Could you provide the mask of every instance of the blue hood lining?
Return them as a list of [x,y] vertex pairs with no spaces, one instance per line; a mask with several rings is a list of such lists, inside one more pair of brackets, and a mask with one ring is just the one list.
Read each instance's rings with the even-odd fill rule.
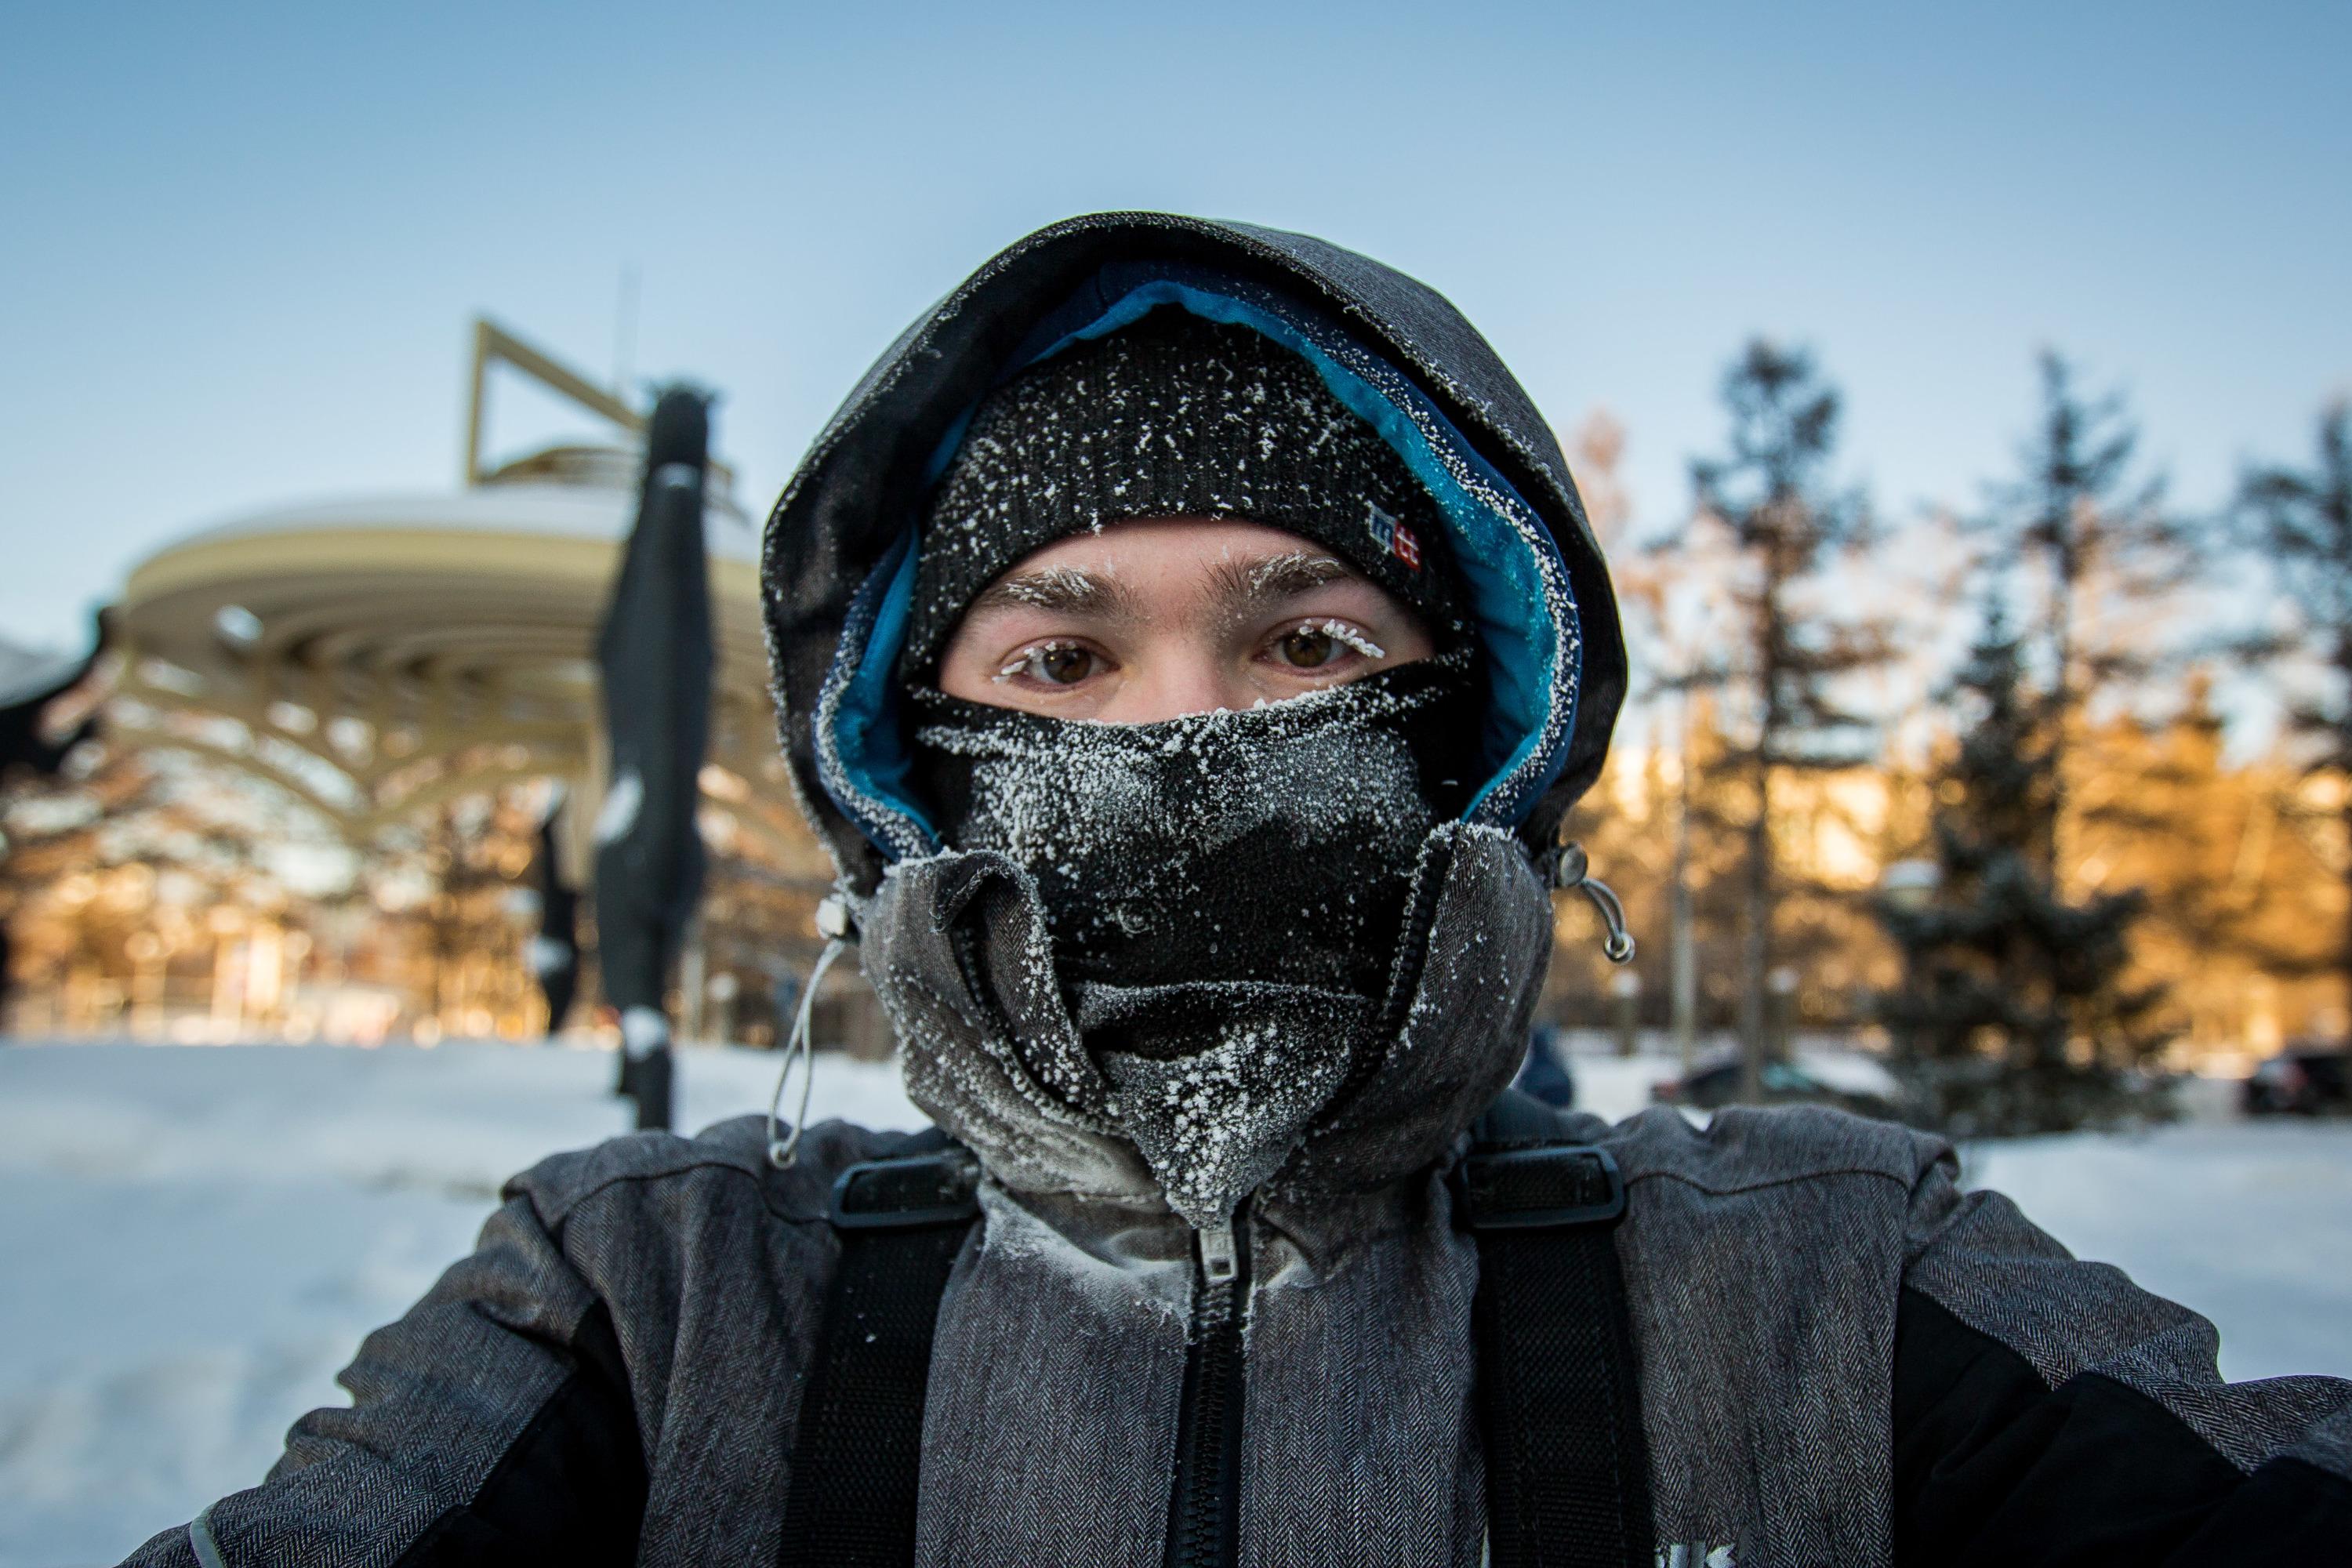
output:
[[[1468,595],[1469,618],[1485,654],[1488,689],[1484,750],[1492,773],[1462,814],[1465,821],[1516,827],[1565,766],[1582,661],[1578,610],[1557,544],[1526,501],[1423,394],[1386,363],[1255,285],[1181,268],[1115,268],[1046,319],[997,379],[997,384],[1076,342],[1110,333],[1164,306],[1258,331],[1306,359],[1341,404],[1378,431],[1439,505]],[[846,617],[839,651],[814,715],[820,776],[829,795],[887,858],[936,852],[940,836],[907,784],[912,760],[896,675],[915,587],[917,525],[911,521],[862,584]],[[927,483],[942,474],[967,430],[977,403],[951,425],[927,466]]]
[[836,658],[820,695],[814,723],[821,781],[834,802],[889,860],[936,851],[942,838],[907,785],[912,759],[902,719],[903,700],[896,678],[897,653],[904,642],[916,575],[915,528],[902,531],[862,584],[848,610]]

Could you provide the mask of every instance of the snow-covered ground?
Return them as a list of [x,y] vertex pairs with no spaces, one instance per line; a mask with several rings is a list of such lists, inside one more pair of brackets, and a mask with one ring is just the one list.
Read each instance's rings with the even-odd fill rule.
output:
[[[607,1051],[485,1045],[416,1047],[47,1046],[0,1046],[0,1568],[110,1563],[217,1495],[257,1481],[301,1411],[344,1398],[331,1380],[366,1331],[397,1314],[470,1246],[503,1178],[549,1152],[596,1142],[629,1125],[622,1102],[609,1096],[614,1061]],[[681,1061],[681,1124],[695,1127],[767,1105],[779,1058],[756,1052],[689,1051]],[[822,1058],[811,1112],[882,1125],[921,1125],[890,1068]]]
[[[548,1152],[596,1141],[625,1125],[607,1053],[555,1047],[451,1045],[432,1048],[0,1046],[0,1568],[109,1563],[211,1499],[259,1479],[294,1415],[342,1396],[331,1380],[365,1331],[398,1312],[468,1245],[504,1176]],[[2121,1264],[2147,1285],[2197,1305],[2222,1327],[2224,1369],[2235,1378],[2352,1367],[2352,1125],[2195,1123],[2131,1139],[2074,1137],[1971,1149],[1969,1179],[2003,1188],[2076,1252]],[[694,1126],[766,1105],[775,1057],[710,1049],[684,1056],[682,1123]],[[813,1112],[903,1127],[919,1121],[887,1068],[821,1058]],[[1575,1065],[1587,1105],[1612,1118],[1640,1108],[1666,1063],[1580,1057]]]

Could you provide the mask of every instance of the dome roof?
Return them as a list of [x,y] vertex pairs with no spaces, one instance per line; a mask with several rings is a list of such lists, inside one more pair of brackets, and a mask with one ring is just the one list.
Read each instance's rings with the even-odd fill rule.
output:
[[[273,508],[227,520],[164,547],[132,568],[116,612],[115,629],[127,658],[124,695],[160,710],[233,718],[253,735],[294,746],[351,779],[351,813],[381,819],[399,807],[378,785],[423,760],[502,747],[507,774],[587,779],[593,773],[599,686],[593,647],[635,509],[637,458],[624,449],[569,447],[532,453],[459,491],[359,495]],[[730,499],[717,490],[706,514],[714,622],[714,760],[751,780],[773,777],[774,735],[759,599],[755,534]]]

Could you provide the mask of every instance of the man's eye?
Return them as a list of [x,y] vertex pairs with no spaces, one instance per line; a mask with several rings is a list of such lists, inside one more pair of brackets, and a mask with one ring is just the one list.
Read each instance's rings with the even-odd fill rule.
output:
[[1277,649],[1283,661],[1295,668],[1317,668],[1328,664],[1339,650],[1339,645],[1334,637],[1319,628],[1301,626],[1286,633],[1280,641]]
[[1328,619],[1295,626],[1278,638],[1273,650],[1278,661],[1289,668],[1305,670],[1324,668],[1344,659],[1350,652],[1374,661],[1385,656],[1382,649],[1351,624],[1335,619]]
[[1097,671],[1098,661],[1093,651],[1074,644],[1052,643],[1024,649],[998,671],[999,680],[1024,675],[1048,685],[1066,686],[1076,685]]

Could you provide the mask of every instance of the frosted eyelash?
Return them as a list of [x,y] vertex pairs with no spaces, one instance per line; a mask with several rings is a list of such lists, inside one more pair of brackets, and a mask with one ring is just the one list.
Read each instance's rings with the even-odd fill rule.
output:
[[994,683],[1003,683],[1030,668],[1042,654],[1066,648],[1076,648],[1079,645],[1065,642],[1051,642],[1026,647],[1014,658],[1002,667],[991,679]]
[[1385,650],[1357,628],[1345,622],[1328,619],[1300,629],[1318,630],[1337,642],[1371,659],[1385,658]]

